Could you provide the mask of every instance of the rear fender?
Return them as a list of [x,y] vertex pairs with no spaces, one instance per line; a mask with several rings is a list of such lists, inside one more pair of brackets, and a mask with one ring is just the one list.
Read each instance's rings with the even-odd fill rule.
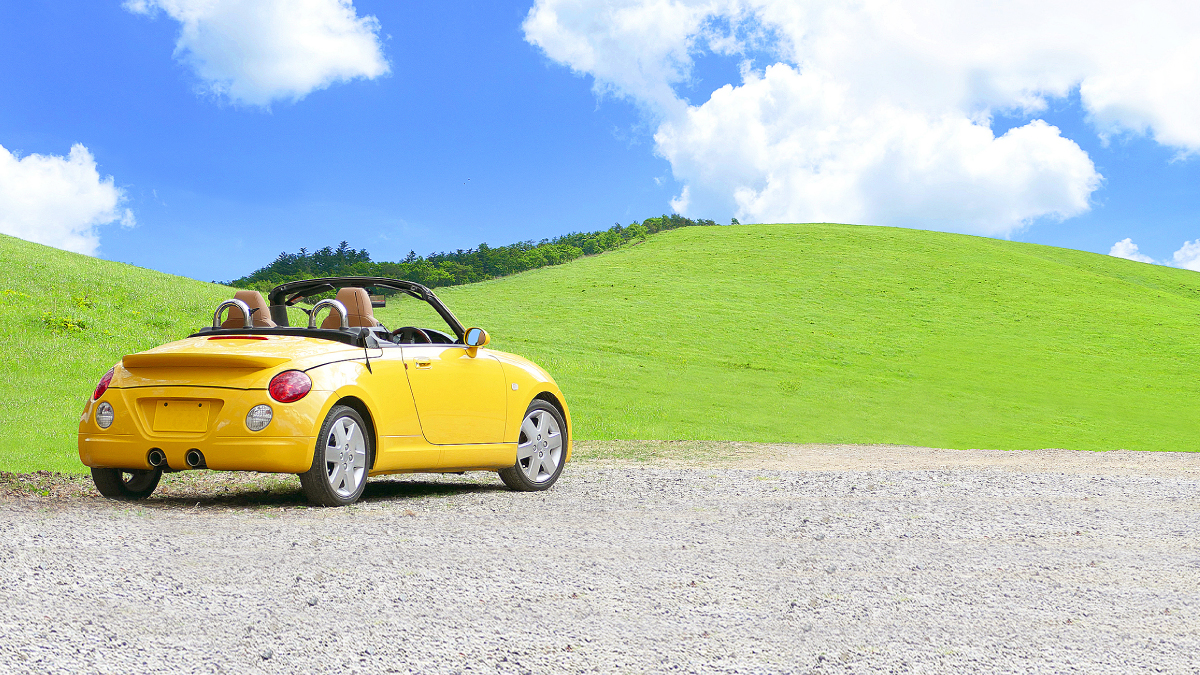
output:
[[373,364],[374,370],[368,370],[363,361],[343,361],[309,369],[306,373],[312,378],[314,391],[328,392],[329,398],[318,417],[313,420],[314,436],[318,435],[325,419],[332,407],[351,397],[361,403],[359,414],[366,413],[374,435],[375,447],[377,452],[386,437],[420,436],[421,432],[414,402],[403,369],[396,373],[388,370],[403,363],[397,362]]
[[369,411],[374,409],[372,397],[356,383],[360,373],[367,373],[366,369],[361,363],[354,361],[342,361],[313,367],[303,372],[312,380],[312,390],[309,395],[317,394],[324,395],[326,399],[318,414],[312,420],[312,436],[317,436],[320,432],[324,422],[330,411],[342,399],[348,396],[353,396],[363,401],[367,406]]

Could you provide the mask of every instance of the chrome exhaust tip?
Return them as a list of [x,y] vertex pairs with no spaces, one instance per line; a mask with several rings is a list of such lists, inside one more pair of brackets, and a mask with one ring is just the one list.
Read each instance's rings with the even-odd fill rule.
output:
[[166,463],[166,458],[164,452],[159,449],[155,448],[150,450],[147,456],[147,460],[150,466],[154,468],[162,468]]
[[207,468],[203,454],[197,449],[190,449],[185,456],[185,461],[188,467],[195,469],[202,468]]

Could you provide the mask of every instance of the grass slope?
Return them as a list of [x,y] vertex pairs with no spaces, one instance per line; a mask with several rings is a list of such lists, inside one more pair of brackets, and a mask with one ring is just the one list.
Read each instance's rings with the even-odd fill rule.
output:
[[87,399],[105,371],[125,355],[185,336],[210,322],[215,305],[232,295],[228,288],[67,252],[0,234],[0,355],[0,458],[0,470],[27,471],[42,469],[77,472],[87,469],[79,463],[76,447],[77,422]]
[[1199,450],[1200,357],[1195,337],[1200,309],[1200,274],[1089,253],[961,235],[891,228],[817,224],[688,228],[661,234],[640,245],[556,267],[440,292],[462,319],[489,329],[497,347],[528,355],[552,371],[573,404],[578,437],[592,439],[705,439],[912,444],[950,448]]
[[[572,404],[578,439],[673,439],[918,444],[938,447],[1193,450],[1200,448],[1200,430],[1193,425],[1200,399],[1200,358],[1192,337],[1200,310],[1200,274],[1076,251],[959,235],[900,229],[819,224],[687,228],[660,234],[637,246],[493,281],[438,291],[464,322],[489,329],[495,347],[529,356],[554,374]],[[0,406],[0,470],[82,470],[75,455],[76,418],[98,377],[119,357],[187,334],[208,322],[217,303],[232,293],[221,287],[82,256],[0,236],[0,347],[4,354]]]

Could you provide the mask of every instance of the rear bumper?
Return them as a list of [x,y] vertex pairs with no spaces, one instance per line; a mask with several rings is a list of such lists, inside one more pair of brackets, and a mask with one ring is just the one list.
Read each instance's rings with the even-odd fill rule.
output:
[[[314,391],[300,401],[286,405],[271,400],[264,390],[239,390],[204,387],[146,387],[131,389],[109,389],[99,401],[89,401],[80,421],[78,440],[79,456],[84,465],[96,468],[149,469],[148,454],[153,448],[164,452],[168,468],[179,470],[188,469],[185,458],[189,450],[196,449],[203,454],[206,468],[217,470],[241,470],[288,473],[303,473],[312,466],[317,432],[315,420],[322,420],[329,392]],[[154,401],[201,400],[210,401],[211,417],[203,432],[155,432],[153,419]],[[273,418],[264,430],[252,433],[245,425],[245,417],[250,408],[263,403],[272,406]],[[104,400],[114,407],[115,419],[108,429],[100,429],[94,418],[95,407]]]
[[216,470],[239,470],[287,473],[303,473],[310,468],[314,457],[315,437],[283,438],[257,438],[249,442],[245,439],[219,438],[197,443],[149,439],[126,435],[79,435],[79,451],[82,462],[91,468],[150,469],[147,457],[152,448],[164,451],[169,468],[186,470],[185,454],[192,449],[197,449],[204,455],[206,468]]

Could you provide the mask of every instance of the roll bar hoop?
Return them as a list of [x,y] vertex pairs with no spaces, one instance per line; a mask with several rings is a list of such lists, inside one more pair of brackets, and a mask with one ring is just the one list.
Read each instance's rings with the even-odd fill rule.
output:
[[330,307],[338,312],[340,316],[340,330],[349,330],[348,319],[348,312],[344,304],[335,299],[325,299],[317,302],[309,312],[309,321],[308,328],[312,329],[316,328],[316,319],[318,311],[326,307]]
[[213,329],[219,329],[221,325],[220,317],[223,310],[228,307],[237,307],[243,313],[243,329],[251,329],[253,326],[250,309],[244,301],[236,299],[229,299],[221,303],[215,311],[213,319]]

